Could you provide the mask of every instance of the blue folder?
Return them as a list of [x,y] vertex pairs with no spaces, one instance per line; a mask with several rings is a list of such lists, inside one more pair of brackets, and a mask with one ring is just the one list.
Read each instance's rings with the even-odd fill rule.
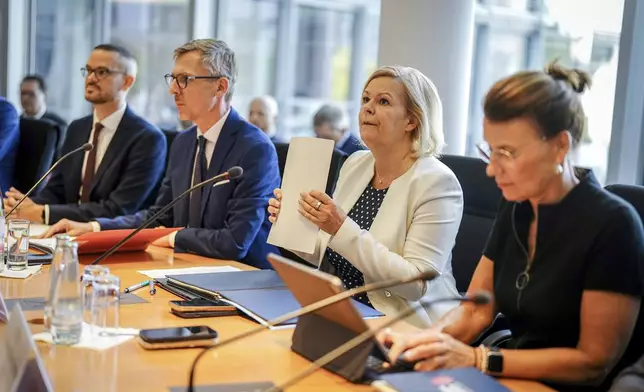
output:
[[427,392],[458,391],[468,392],[473,391],[500,392],[511,392],[505,387],[493,378],[482,373],[478,370],[474,368],[459,368],[453,369],[440,370],[429,372],[410,372],[386,374],[380,376],[380,380],[376,382],[372,385],[377,386],[383,382],[386,382],[387,386],[399,392]]

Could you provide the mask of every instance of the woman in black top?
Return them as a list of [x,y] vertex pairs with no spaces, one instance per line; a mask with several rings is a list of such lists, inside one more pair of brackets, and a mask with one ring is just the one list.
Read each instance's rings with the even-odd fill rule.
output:
[[[522,72],[497,82],[488,93],[485,100],[484,137],[488,145],[479,147],[488,159],[487,175],[494,177],[503,194],[503,200],[491,235],[471,282],[468,293],[484,290],[494,293],[495,302],[487,307],[464,304],[448,314],[429,330],[404,336],[387,331],[381,338],[391,349],[392,359],[401,354],[406,360],[417,361],[416,370],[476,366],[483,372],[501,376],[545,381],[559,390],[607,390],[615,373],[634,361],[644,353],[642,342],[644,331],[633,332],[639,315],[644,259],[644,243],[641,220],[629,204],[603,190],[590,171],[575,169],[568,160],[568,154],[584,133],[585,116],[578,96],[590,83],[589,77],[581,71],[570,70],[551,64],[545,72]],[[468,346],[492,323],[497,312],[503,313],[509,322],[513,338],[506,349]]]

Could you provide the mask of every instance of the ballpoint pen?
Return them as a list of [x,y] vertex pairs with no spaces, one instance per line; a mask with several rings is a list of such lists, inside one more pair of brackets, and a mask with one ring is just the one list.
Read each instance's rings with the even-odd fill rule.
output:
[[142,282],[129,287],[124,290],[124,293],[129,293],[144,287],[151,283],[150,279]]

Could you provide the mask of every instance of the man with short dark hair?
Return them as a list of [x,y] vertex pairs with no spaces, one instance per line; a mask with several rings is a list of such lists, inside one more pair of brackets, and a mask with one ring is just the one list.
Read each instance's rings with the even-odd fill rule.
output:
[[47,89],[45,81],[40,75],[31,74],[24,77],[21,83],[20,88],[21,105],[23,109],[22,117],[28,118],[49,120],[65,129],[67,126],[67,122],[55,113],[47,109],[46,99]]
[[271,268],[266,257],[269,252],[278,252],[274,246],[266,244],[270,226],[267,209],[273,190],[281,184],[275,147],[264,133],[241,117],[231,104],[237,77],[237,65],[234,52],[225,42],[214,39],[197,39],[183,45],[175,50],[174,70],[165,76],[171,94],[174,98],[181,119],[193,121],[196,126],[177,135],[172,144],[168,167],[155,205],[138,213],[109,219],[100,218],[93,222],[81,223],[65,220],[53,226],[46,235],[51,236],[62,231],[74,236],[90,231],[135,228],[192,186],[236,166],[243,168],[243,175],[224,184],[206,186],[193,192],[178,203],[154,224],[183,229],[155,241],[154,245],[174,248],[176,252],[189,252],[212,258],[239,261],[258,268]]
[[[159,182],[165,165],[166,149],[166,138],[159,129],[134,113],[126,104],[126,96],[136,79],[137,65],[131,53],[120,45],[104,44],[95,47],[81,72],[85,80],[85,99],[93,105],[94,114],[74,121],[69,126],[63,152],[69,152],[89,142],[95,147],[90,151],[73,155],[59,165],[44,189],[37,196],[26,200],[15,213],[17,217],[37,223],[53,224],[64,218],[85,222],[101,217],[113,217],[138,211],[154,201],[153,193]],[[10,208],[23,196],[21,191],[12,188],[8,193],[6,202]]]

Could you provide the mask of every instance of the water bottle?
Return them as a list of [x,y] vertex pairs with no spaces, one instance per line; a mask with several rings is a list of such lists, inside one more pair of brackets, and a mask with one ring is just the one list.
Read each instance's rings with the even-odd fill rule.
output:
[[71,345],[79,343],[82,331],[82,304],[80,274],[80,268],[77,253],[78,244],[69,240],[62,243],[62,258],[60,267],[52,297],[51,305],[51,325],[50,330],[54,344]]
[[52,302],[61,268],[63,259],[63,250],[66,243],[72,240],[70,236],[65,234],[56,235],[56,244],[52,262],[49,269],[49,285],[45,299],[44,318],[45,328],[50,329],[51,324]]

